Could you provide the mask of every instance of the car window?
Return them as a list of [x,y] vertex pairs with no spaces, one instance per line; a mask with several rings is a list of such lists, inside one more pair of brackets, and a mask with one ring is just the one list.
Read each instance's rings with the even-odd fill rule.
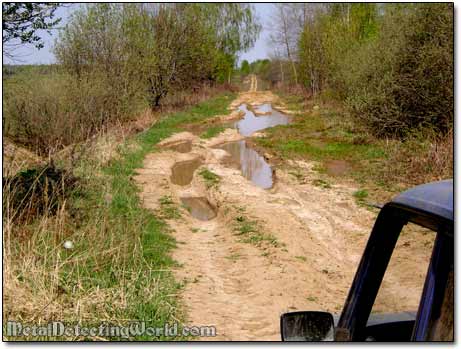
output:
[[416,312],[418,308],[435,239],[437,233],[412,223],[408,223],[403,229],[398,240],[385,274],[371,313],[385,313]]

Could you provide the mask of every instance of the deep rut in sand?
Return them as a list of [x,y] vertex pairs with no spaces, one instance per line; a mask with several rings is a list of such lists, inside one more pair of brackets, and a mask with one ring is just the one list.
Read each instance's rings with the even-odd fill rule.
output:
[[[279,317],[283,312],[298,310],[323,310],[338,313],[342,307],[376,214],[356,204],[352,194],[357,189],[339,182],[326,189],[312,184],[320,175],[313,170],[314,162],[290,161],[276,169],[277,180],[265,189],[259,187],[242,175],[241,169],[229,165],[229,153],[220,147],[224,144],[241,141],[245,138],[235,129],[227,129],[216,137],[204,140],[188,132],[181,132],[161,142],[158,146],[162,151],[149,154],[135,178],[141,190],[140,195],[144,206],[153,210],[159,210],[161,198],[167,196],[177,205],[182,217],[168,220],[178,244],[172,256],[182,265],[175,270],[176,278],[185,282],[181,297],[186,316],[185,323],[189,325],[216,325],[217,336],[210,340],[279,340]],[[394,279],[400,282],[388,284],[387,295],[379,305],[380,309],[389,311],[406,310],[401,308],[400,297],[403,291],[412,307],[419,298],[419,280],[416,276],[426,272],[415,251],[403,251],[402,255],[406,260],[406,270],[399,270]],[[271,92],[248,92],[240,94],[230,107],[232,111],[244,104],[255,107],[261,113],[266,113],[267,107],[258,107],[268,102],[284,113],[289,113]],[[181,164],[193,164],[190,174],[178,184],[171,180],[173,169]],[[199,198],[199,214],[192,214],[193,204],[185,202],[183,198]],[[303,174],[305,179],[302,183],[288,173],[290,165]],[[204,169],[218,176],[219,180],[211,184],[200,172]]]

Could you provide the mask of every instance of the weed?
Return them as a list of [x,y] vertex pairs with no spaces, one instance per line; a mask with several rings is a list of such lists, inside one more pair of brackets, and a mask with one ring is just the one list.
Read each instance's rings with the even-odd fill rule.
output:
[[77,179],[67,170],[57,168],[52,164],[42,166],[22,171],[11,177],[4,178],[3,188],[8,194],[8,201],[11,210],[17,213],[11,219],[16,222],[20,221],[29,222],[35,218],[44,214],[56,214],[57,210],[64,205],[65,200],[70,198],[73,192],[77,193]]
[[226,128],[222,126],[214,126],[210,127],[204,132],[200,135],[201,138],[206,139],[212,138],[223,132]]
[[318,298],[314,296],[308,296],[307,299],[308,301],[313,302],[317,302],[318,300]]
[[[46,213],[28,225],[15,225],[12,220],[11,205],[5,205],[7,211],[4,217],[4,300],[5,320],[21,318],[26,322],[48,322],[57,318],[68,323],[80,323],[84,325],[96,322],[113,322],[124,324],[127,319],[146,322],[146,326],[159,327],[173,319],[181,319],[182,315],[177,302],[177,293],[184,286],[174,280],[171,268],[181,266],[170,257],[176,241],[171,236],[171,229],[162,218],[141,206],[138,194],[139,190],[132,179],[136,169],[142,167],[144,157],[154,149],[156,143],[181,129],[184,122],[199,122],[211,116],[225,113],[230,100],[225,96],[220,96],[184,111],[166,116],[151,128],[129,140],[119,147],[117,155],[104,168],[98,161],[98,154],[94,154],[95,159],[77,163],[74,172],[84,174],[86,180],[78,183],[79,194],[70,196],[65,206],[52,217]],[[161,340],[165,338],[146,335],[133,336],[132,340]],[[161,197],[160,206],[173,206],[172,197]],[[73,241],[73,249],[63,249],[62,245],[65,240]],[[21,302],[14,301],[20,295]],[[28,235],[24,243],[25,231]]]
[[205,181],[206,185],[208,189],[215,187],[216,187],[219,185],[221,178],[217,175],[211,171],[206,168],[202,168],[199,173],[200,177],[201,175]]
[[326,181],[322,179],[316,179],[312,181],[312,184],[319,187],[327,189],[331,188],[331,184]]
[[362,189],[354,192],[353,195],[358,201],[362,201],[366,198],[368,197],[368,191],[364,189]]
[[173,201],[171,197],[172,196],[164,196],[159,199],[160,207],[159,213],[161,218],[166,219],[177,219],[181,217],[181,214],[177,206]]
[[236,224],[235,229],[236,232],[237,230],[237,235],[241,235],[251,233],[256,233],[258,230],[258,222],[255,220],[250,220],[243,216],[237,216],[235,220],[239,224]]
[[[352,118],[341,105],[331,103],[331,98],[318,111],[312,112],[312,101],[305,101],[304,97],[282,94],[282,98],[291,109],[305,109],[305,116],[295,116],[292,123],[283,127],[274,127],[265,131],[266,137],[254,139],[261,145],[269,149],[277,156],[281,158],[298,158],[312,160],[319,162],[314,169],[321,173],[329,172],[327,162],[334,160],[346,161],[353,170],[345,174],[365,186],[391,192],[400,191],[413,185],[453,177],[453,132],[449,131],[445,136],[429,130],[417,131],[410,134],[403,140],[393,139],[380,139],[375,137]],[[373,190],[374,196],[379,194],[378,190]],[[290,173],[296,177],[297,173]]]
[[306,260],[308,259],[304,256],[296,256],[294,257],[304,262],[308,261]]
[[236,235],[241,236],[241,241],[247,243],[253,244],[258,246],[264,243],[268,244],[275,247],[280,247],[281,245],[273,235],[265,233],[260,232],[260,227],[258,221],[249,219],[245,216],[239,215],[235,219],[234,231]]

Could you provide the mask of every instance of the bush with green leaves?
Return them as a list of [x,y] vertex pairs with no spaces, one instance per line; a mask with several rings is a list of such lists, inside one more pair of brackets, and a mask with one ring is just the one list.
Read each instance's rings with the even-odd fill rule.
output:
[[369,4],[331,4],[321,7],[306,23],[300,37],[298,46],[300,81],[307,90],[314,95],[327,91],[338,99],[345,101],[353,116],[377,136],[390,136],[405,137],[411,130],[430,129],[446,134],[453,126],[453,4]]

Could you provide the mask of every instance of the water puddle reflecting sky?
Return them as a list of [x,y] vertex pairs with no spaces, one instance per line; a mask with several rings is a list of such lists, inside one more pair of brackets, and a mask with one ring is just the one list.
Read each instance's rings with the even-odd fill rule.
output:
[[248,147],[245,140],[241,140],[241,141],[226,143],[218,147],[229,153],[231,157],[231,161],[236,164],[237,164],[241,171],[243,176],[254,183],[258,186],[265,189],[271,188],[273,184],[272,170],[263,157],[254,150]]
[[244,118],[236,122],[233,126],[238,129],[239,133],[246,137],[250,135],[255,132],[279,125],[284,125],[288,124],[292,119],[288,116],[283,114],[273,109],[270,104],[265,104],[258,107],[258,111],[270,114],[264,115],[256,116],[253,112],[249,110],[246,104],[244,104],[239,107],[239,110],[243,111],[245,114]]

